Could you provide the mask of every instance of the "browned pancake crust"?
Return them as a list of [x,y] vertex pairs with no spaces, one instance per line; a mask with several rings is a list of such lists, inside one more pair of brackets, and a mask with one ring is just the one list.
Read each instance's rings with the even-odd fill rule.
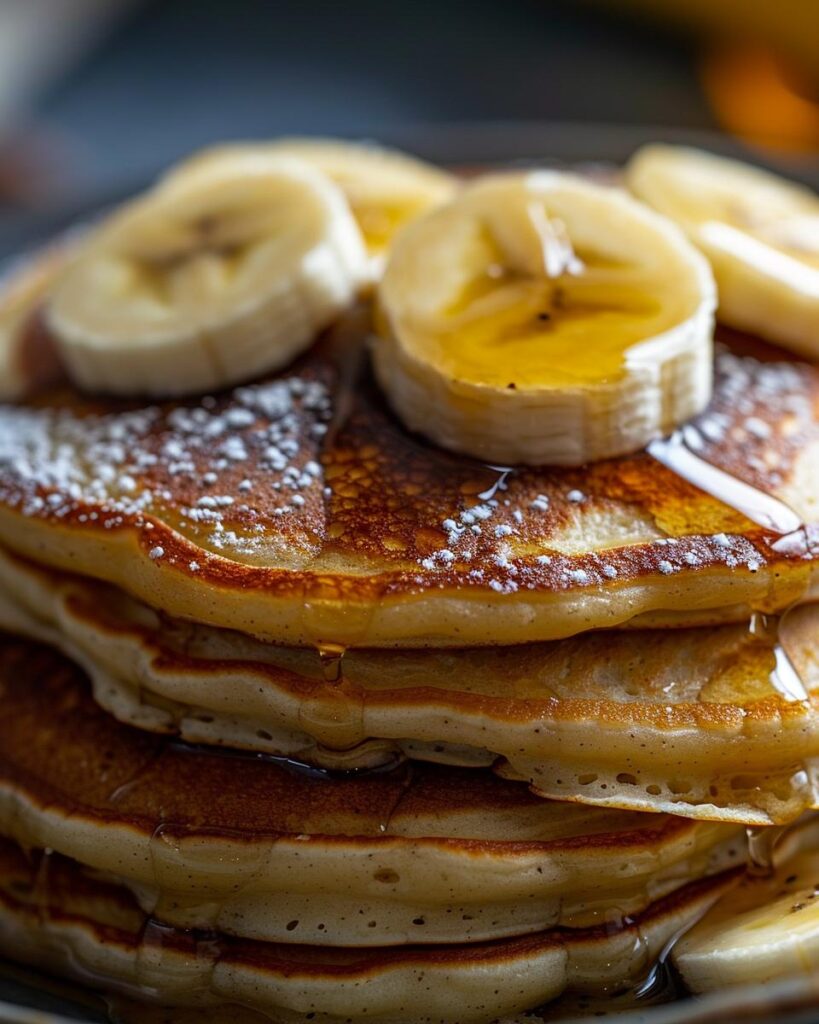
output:
[[[637,580],[673,574],[677,581],[727,568],[736,576],[754,573],[764,566],[804,567],[805,549],[757,526],[642,453],[571,470],[524,468],[507,475],[437,449],[405,431],[391,416],[366,371],[349,383],[349,331],[328,337],[274,383],[176,406],[148,406],[89,400],[64,392],[44,396],[34,408],[3,408],[0,423],[0,533],[10,536],[19,515],[83,536],[135,531],[141,551],[204,586],[258,590],[292,600],[389,601],[443,589],[485,595],[537,591],[573,594],[619,588]],[[704,421],[704,458],[765,492],[787,492],[797,455],[819,440],[819,371],[803,365],[727,357],[719,364],[716,394]],[[623,518],[624,512],[674,541],[654,540],[562,553],[554,547],[568,528],[608,515]],[[88,480],[76,481],[76,457],[45,439],[69,431],[72,446],[86,449]],[[488,519],[462,522],[463,513],[496,500]],[[445,522],[465,527],[455,539]]]

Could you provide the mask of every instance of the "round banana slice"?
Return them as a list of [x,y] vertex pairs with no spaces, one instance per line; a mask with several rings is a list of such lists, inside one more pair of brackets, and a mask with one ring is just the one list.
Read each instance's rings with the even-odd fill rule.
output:
[[93,233],[54,291],[46,314],[68,372],[82,388],[122,394],[179,395],[224,387],[279,368],[291,361],[352,301],[366,273],[366,255],[361,235],[340,189],[312,166],[292,157],[247,155],[168,190],[155,189],[125,206]]
[[185,180],[192,173],[206,172],[246,153],[279,154],[291,155],[309,162],[337,183],[343,190],[364,237],[369,256],[371,279],[376,280],[382,272],[386,254],[398,230],[425,211],[449,200],[455,192],[457,180],[453,175],[406,154],[374,145],[327,139],[294,138],[264,143],[233,144],[211,148],[195,155],[172,170],[162,181],[163,186],[174,185]]
[[673,958],[687,985],[693,992],[709,992],[736,985],[762,983],[781,978],[815,974],[819,966],[819,825],[815,822],[801,828],[788,846],[797,846],[797,852],[779,858],[779,866],[770,877],[747,877],[715,905],[697,925],[678,942],[673,951]]
[[70,250],[69,244],[55,244],[27,259],[15,263],[0,280],[0,401],[13,401],[23,398],[40,385],[58,375],[59,367],[53,347],[38,318],[48,295],[66,265]]
[[724,322],[783,345],[807,357],[819,357],[819,197],[813,191],[759,169],[693,149],[660,145],[646,146],[633,157],[626,170],[626,182],[633,193],[656,210],[677,222],[708,258],[717,281],[719,297],[718,317]]
[[465,188],[453,202],[410,225],[396,242],[378,293],[377,328],[380,336],[372,350],[377,377],[402,421],[442,446],[495,463],[576,465],[634,451],[704,409],[711,395],[714,285],[706,262],[675,226],[624,194],[565,173],[542,171],[489,176]]

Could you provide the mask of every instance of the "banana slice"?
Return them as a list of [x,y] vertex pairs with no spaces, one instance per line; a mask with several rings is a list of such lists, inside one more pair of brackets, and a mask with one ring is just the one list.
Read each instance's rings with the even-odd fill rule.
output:
[[777,858],[779,866],[772,876],[763,878],[747,877],[713,907],[703,919],[676,944],[672,956],[687,985],[694,992],[714,991],[728,985],[757,984],[775,979],[814,973],[819,969],[819,825],[814,823],[799,830],[792,843],[797,849]]
[[403,153],[373,145],[352,143],[329,139],[285,138],[270,143],[238,144],[215,147],[195,155],[165,176],[163,186],[184,182],[189,175],[208,171],[247,153],[278,154],[290,155],[309,162],[337,183],[344,192],[364,237],[370,259],[370,275],[373,281],[381,275],[387,251],[399,229],[428,209],[448,201],[456,191],[457,179],[451,174]]
[[714,286],[707,264],[675,226],[622,193],[557,171],[492,175],[465,188],[453,202],[410,225],[396,242],[378,293],[377,327],[380,338],[372,349],[376,375],[404,424],[445,447],[495,463],[576,465],[633,451],[702,410],[711,395]]
[[693,149],[654,145],[643,148],[633,157],[626,170],[626,182],[633,193],[656,210],[677,222],[710,261],[719,287],[719,319],[813,358],[819,356],[819,197],[813,191],[759,169]]
[[59,374],[59,365],[52,345],[38,318],[47,296],[66,265],[71,247],[67,243],[53,245],[14,265],[0,281],[0,401],[14,401],[22,398],[38,387]]
[[125,206],[94,232],[54,291],[48,309],[48,322],[58,341],[67,370],[82,388],[123,394],[177,395],[219,388],[280,368],[306,347],[352,301],[366,273],[366,255],[361,235],[340,189],[309,164],[291,157],[247,155],[168,190],[155,189]]

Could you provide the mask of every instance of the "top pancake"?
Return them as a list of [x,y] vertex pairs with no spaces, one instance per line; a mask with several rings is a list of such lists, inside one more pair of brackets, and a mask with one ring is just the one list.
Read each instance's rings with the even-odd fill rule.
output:
[[[769,610],[792,604],[809,586],[817,526],[783,535],[764,529],[643,453],[574,470],[529,467],[507,473],[437,449],[408,433],[392,418],[366,371],[364,312],[321,339],[307,357],[275,379],[191,402],[159,406],[84,399],[68,391],[50,393],[28,406],[0,406],[0,541],[21,554],[118,584],[154,606],[204,623],[237,629],[280,642],[381,646],[505,644],[557,638],[638,618],[644,624],[692,624],[742,618],[754,607]],[[819,371],[803,365],[721,353],[713,404],[697,425],[702,457],[753,487],[781,498],[809,524],[819,521]]]

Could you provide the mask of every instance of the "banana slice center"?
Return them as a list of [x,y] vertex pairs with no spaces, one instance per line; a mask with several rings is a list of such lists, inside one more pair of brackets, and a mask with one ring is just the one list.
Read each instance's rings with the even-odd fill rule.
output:
[[95,298],[111,308],[126,306],[154,319],[206,320],[223,307],[227,296],[250,299],[258,292],[261,273],[269,272],[272,264],[297,250],[297,239],[310,233],[315,214],[304,191],[297,196],[278,179],[274,189],[271,181],[261,177],[214,190],[205,189],[186,202],[154,203],[148,208],[132,210],[103,244],[111,259],[97,263],[101,286]]
[[666,268],[595,246],[591,238],[575,245],[567,221],[540,199],[520,194],[517,211],[506,208],[502,216],[476,214],[468,231],[462,231],[453,261],[463,269],[454,296],[448,297],[431,319],[428,330],[417,332],[426,357],[444,373],[482,386],[527,388],[600,383],[620,378],[626,370],[630,350],[645,339],[661,334],[679,320],[680,308],[673,295],[673,282]]
[[636,450],[702,410],[710,396],[714,284],[704,260],[676,227],[622,193],[558,171],[491,175],[466,186],[453,201],[409,225],[396,240],[378,291],[373,361],[377,377],[396,412],[408,426],[446,447],[499,465],[540,464],[576,465]]

